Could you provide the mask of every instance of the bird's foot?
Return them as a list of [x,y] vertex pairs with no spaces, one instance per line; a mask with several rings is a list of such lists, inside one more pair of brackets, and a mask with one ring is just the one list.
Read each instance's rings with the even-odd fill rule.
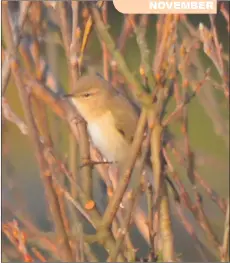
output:
[[87,159],[89,160],[83,160],[81,166],[80,164],[80,169],[81,169],[86,166],[91,166],[93,167],[94,165],[105,164],[112,164],[112,162],[104,161],[95,161],[91,160]]

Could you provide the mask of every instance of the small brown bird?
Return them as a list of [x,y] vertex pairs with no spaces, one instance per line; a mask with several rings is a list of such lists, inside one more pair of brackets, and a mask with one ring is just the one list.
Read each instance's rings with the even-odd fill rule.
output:
[[130,151],[130,147],[136,128],[138,120],[138,115],[132,104],[119,92],[111,86],[109,82],[108,82],[98,75],[87,75],[81,77],[78,81],[73,93],[70,95],[73,103],[81,115],[87,123],[87,129],[93,143],[96,147],[108,161],[121,164],[128,158]]

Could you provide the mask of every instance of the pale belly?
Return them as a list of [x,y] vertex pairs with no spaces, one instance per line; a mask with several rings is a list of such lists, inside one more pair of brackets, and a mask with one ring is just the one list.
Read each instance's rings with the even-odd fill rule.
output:
[[[125,141],[123,137],[116,129],[112,128],[115,125],[112,123],[113,119],[107,114],[99,118],[95,121],[88,123],[87,128],[88,126],[88,132],[94,145],[108,161],[114,162],[118,162],[119,165],[123,165],[126,161],[129,155],[131,146]],[[145,166],[145,176],[147,180],[153,183],[153,176],[150,167]],[[130,183],[136,180],[136,177],[134,176]]]
[[92,141],[95,146],[102,154],[107,160],[107,161],[116,162],[121,162],[127,157],[130,147],[121,134],[115,129],[113,123],[113,119],[108,115],[106,115],[99,118],[95,121],[88,123],[88,131]]

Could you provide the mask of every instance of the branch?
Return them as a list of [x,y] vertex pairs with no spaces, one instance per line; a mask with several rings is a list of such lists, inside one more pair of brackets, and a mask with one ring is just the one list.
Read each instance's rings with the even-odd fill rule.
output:
[[134,33],[135,31],[137,43],[139,47],[141,56],[141,66],[142,66],[144,70],[144,74],[146,75],[147,79],[149,85],[151,90],[154,90],[155,85],[155,81],[153,75],[152,69],[150,65],[150,52],[147,45],[145,37],[146,33],[146,25],[145,23],[141,23],[143,20],[148,18],[147,14],[142,16],[142,21],[141,21],[139,26],[138,27],[133,23],[131,23],[133,27]]
[[229,231],[230,233],[229,228],[229,199],[228,201],[226,213],[224,227],[223,244],[222,243],[221,254],[221,262],[229,262]]
[[22,134],[26,135],[28,134],[28,130],[26,124],[13,112],[8,103],[6,99],[3,96],[2,101],[2,105],[3,115],[7,120],[12,122],[12,123],[16,124],[19,129],[20,130]]
[[103,228],[108,228],[111,224],[116,213],[122,200],[124,194],[128,186],[128,185],[135,162],[140,149],[146,124],[147,120],[147,114],[145,110],[143,110],[139,119],[133,142],[131,147],[131,151],[130,157],[127,161],[125,171],[121,178],[120,179],[118,185],[114,194],[112,197],[104,214],[103,219],[101,226]]
[[159,211],[160,213],[160,234],[162,239],[163,247],[163,260],[167,262],[171,262],[175,261],[174,243],[174,239],[172,230],[170,213],[169,208],[169,202],[167,190],[165,183],[165,180],[163,180],[163,172],[161,152],[162,134],[162,128],[157,122],[153,127],[151,138],[151,159],[154,175],[154,185],[156,198],[155,199],[157,203],[158,197],[160,197]]
[[[20,2],[21,7],[20,9],[19,20],[17,25],[19,33],[14,36],[15,45],[16,47],[17,48],[20,42],[21,32],[23,29],[27,16],[29,9],[32,3],[31,1]],[[2,94],[4,95],[6,90],[10,75],[11,71],[9,58],[8,60],[7,56],[4,61],[2,73]],[[7,6],[7,2],[3,2],[4,6],[6,4]],[[7,11],[5,12],[8,12],[8,10],[6,7]],[[9,53],[11,52],[10,50]],[[13,35],[13,32],[12,33]]]

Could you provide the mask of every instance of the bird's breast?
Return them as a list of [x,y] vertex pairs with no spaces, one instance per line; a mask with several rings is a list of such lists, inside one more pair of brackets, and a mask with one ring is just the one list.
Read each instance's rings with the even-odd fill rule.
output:
[[128,143],[116,128],[114,120],[112,114],[109,112],[101,116],[96,118],[96,119],[90,121],[87,126],[89,134],[93,143],[96,147],[108,161],[115,162],[122,162],[126,157],[128,153],[130,146]]

